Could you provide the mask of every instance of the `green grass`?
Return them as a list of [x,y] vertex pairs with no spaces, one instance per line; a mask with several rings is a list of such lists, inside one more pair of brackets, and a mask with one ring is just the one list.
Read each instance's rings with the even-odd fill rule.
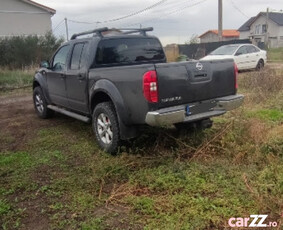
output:
[[268,59],[269,61],[283,63],[283,47],[279,48],[275,48],[269,49],[267,55],[268,55]]
[[17,70],[13,71],[5,70],[0,70],[0,88],[9,88],[20,87],[24,86],[31,85],[33,80],[33,74],[32,72],[28,72]]
[[260,110],[250,111],[247,112],[248,116],[258,118],[264,121],[281,122],[282,124],[283,120],[283,112],[279,110],[273,109],[258,109]]
[[[242,108],[215,119],[214,127],[208,130],[192,132],[186,135],[178,135],[173,129],[145,129],[141,137],[125,145],[117,156],[111,156],[101,151],[95,143],[91,127],[78,121],[60,116],[49,120],[50,126],[34,130],[35,134],[26,139],[25,145],[16,151],[8,150],[0,153],[0,220],[3,229],[27,228],[33,214],[39,222],[44,216],[48,223],[48,229],[102,229],[222,229],[226,226],[230,217],[247,217],[251,214],[268,214],[270,220],[278,222],[282,213],[283,193],[283,132],[282,101],[278,101],[279,92],[264,95],[265,100],[253,101],[259,90],[253,84],[247,91],[246,101]],[[14,141],[16,137],[7,134],[0,137],[8,143]],[[241,74],[240,85],[244,85],[250,76]],[[44,121],[36,120],[33,121],[39,124]],[[279,107],[273,108],[274,103]]]

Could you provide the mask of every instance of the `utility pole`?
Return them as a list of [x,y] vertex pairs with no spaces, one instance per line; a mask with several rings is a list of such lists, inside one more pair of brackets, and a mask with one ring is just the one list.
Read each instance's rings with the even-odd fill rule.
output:
[[265,41],[265,45],[267,49],[269,45],[269,8],[267,8],[266,17],[266,26]]
[[67,18],[64,18],[65,22],[66,32],[66,36],[68,42],[69,39],[69,34],[68,27]]
[[223,4],[222,0],[218,0],[218,31],[219,41],[222,41],[223,29]]

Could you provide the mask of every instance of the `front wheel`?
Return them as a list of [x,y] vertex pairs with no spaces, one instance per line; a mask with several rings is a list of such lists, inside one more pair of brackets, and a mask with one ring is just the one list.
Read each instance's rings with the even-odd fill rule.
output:
[[109,153],[114,154],[117,152],[120,140],[120,134],[118,121],[114,106],[111,102],[104,102],[99,104],[98,104],[93,111],[92,122],[93,129],[96,136],[97,141],[100,147],[104,150]]
[[35,87],[33,91],[33,97],[34,107],[36,111],[38,116],[41,118],[45,119],[51,117],[54,113],[54,111],[49,109],[48,109],[46,100],[43,93],[41,88],[38,86],[39,87]]

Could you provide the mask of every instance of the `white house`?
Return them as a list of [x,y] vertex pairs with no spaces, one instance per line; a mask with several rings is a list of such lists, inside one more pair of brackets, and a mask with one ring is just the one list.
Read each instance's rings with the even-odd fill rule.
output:
[[31,35],[43,35],[52,29],[51,25],[51,18],[56,12],[55,10],[30,0],[0,0],[0,36],[8,36]]
[[[270,48],[272,48],[283,47],[283,12],[280,13],[270,12],[268,18],[268,24],[267,22],[267,16],[265,12],[261,12],[256,16],[251,18],[241,26],[238,30],[240,33],[240,39],[251,39],[255,42],[257,43],[262,42],[266,42],[267,37],[268,39],[268,44]],[[267,28],[267,24],[268,26],[268,31]]]

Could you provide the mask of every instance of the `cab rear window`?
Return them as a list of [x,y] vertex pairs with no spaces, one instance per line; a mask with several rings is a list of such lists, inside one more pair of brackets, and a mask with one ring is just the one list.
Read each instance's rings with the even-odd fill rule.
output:
[[165,62],[166,59],[161,45],[157,39],[151,38],[126,38],[122,39],[109,39],[100,41],[97,50],[95,61],[95,65],[98,66],[121,65],[155,62]]

